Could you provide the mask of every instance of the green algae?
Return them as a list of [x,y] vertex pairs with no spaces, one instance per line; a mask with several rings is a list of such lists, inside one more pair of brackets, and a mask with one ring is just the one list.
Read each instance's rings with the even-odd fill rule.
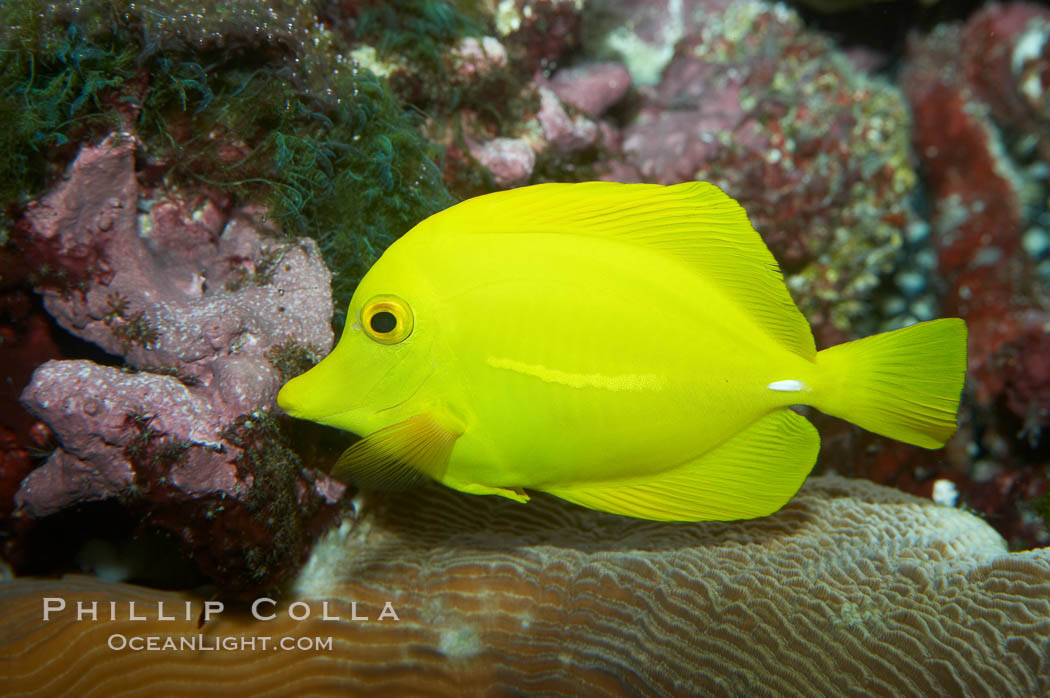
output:
[[[359,278],[391,242],[419,220],[453,203],[435,163],[442,153],[421,132],[422,115],[406,107],[382,79],[348,57],[352,42],[381,28],[388,14],[372,7],[355,32],[332,32],[311,3],[277,2],[264,9],[242,0],[207,9],[170,0],[121,5],[95,0],[57,5],[18,0],[0,6],[0,17],[10,29],[0,40],[0,119],[12,126],[0,131],[0,164],[9,175],[0,184],[0,199],[8,208],[39,194],[84,143],[96,141],[115,129],[133,133],[142,142],[140,176],[169,187],[192,185],[241,202],[264,203],[273,222],[288,234],[315,237],[332,272],[338,324]],[[460,14],[431,3],[409,3],[408,12],[393,19],[404,31],[384,44],[384,50],[411,50],[416,59],[430,61],[455,34],[471,29]],[[418,41],[418,33],[435,32],[430,44]]]
[[406,59],[416,67],[439,72],[445,71],[441,57],[455,41],[465,36],[480,36],[484,32],[476,8],[470,8],[464,3],[452,3],[433,0],[402,0],[396,3],[382,2],[359,3],[354,9],[353,35],[355,39],[373,46],[381,57],[397,56]]
[[318,363],[323,356],[323,352],[317,347],[301,343],[290,338],[281,343],[274,345],[267,353],[267,358],[278,371],[283,379],[287,381],[304,373]]

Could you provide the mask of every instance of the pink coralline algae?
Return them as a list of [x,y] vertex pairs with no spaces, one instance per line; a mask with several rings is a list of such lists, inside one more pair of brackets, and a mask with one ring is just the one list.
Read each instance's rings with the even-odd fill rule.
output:
[[296,363],[316,361],[332,347],[330,276],[312,240],[291,242],[263,232],[259,214],[247,209],[228,216],[206,198],[192,205],[176,196],[157,193],[152,205],[141,197],[134,172],[134,139],[112,136],[100,145],[82,149],[67,180],[28,209],[21,227],[27,259],[51,259],[48,275],[37,278],[46,308],[63,328],[124,359],[128,368],[104,366],[85,360],[52,360],[37,368],[21,399],[26,408],[50,428],[58,445],[46,462],[27,476],[16,495],[16,515],[24,525],[79,503],[115,497],[155,525],[171,531],[204,570],[230,592],[274,586],[301,559],[320,523],[333,513],[342,487],[304,468],[284,444],[269,412],[280,384]]
[[903,81],[915,115],[915,141],[933,203],[933,231],[939,251],[940,272],[949,282],[944,311],[966,317],[970,330],[970,373],[976,402],[983,408],[992,409],[1000,398],[1029,431],[1050,425],[1050,371],[1046,370],[1045,357],[1050,356],[1050,313],[1045,285],[1036,277],[1034,260],[1022,250],[1022,237],[1029,222],[1025,211],[1041,198],[1021,170],[1033,149],[1044,162],[1050,162],[1043,123],[1046,115],[1032,99],[1046,101],[1045,68],[1050,64],[1046,40],[1050,31],[1050,11],[1027,4],[992,6],[976,14],[965,27],[943,27],[911,47],[911,59]]
[[497,69],[506,67],[508,58],[505,48],[499,41],[492,37],[484,37],[480,39],[473,37],[467,37],[458,42],[449,53],[448,60],[452,74],[456,80],[468,84],[475,81]]
[[959,431],[944,450],[927,452],[887,443],[839,425],[822,423],[824,468],[839,469],[842,463],[854,463],[851,473],[930,497],[936,483],[951,483],[961,503],[986,516],[1016,548],[1047,543],[1047,531],[1031,504],[1047,491],[1045,430],[1050,420],[1050,313],[1044,273],[1038,270],[1039,240],[1045,237],[1045,177],[1038,173],[1050,163],[1046,137],[1046,97],[1050,11],[1025,2],[984,7],[964,25],[939,26],[928,36],[911,40],[899,82],[913,113],[912,138],[930,208],[930,285],[939,295],[940,315],[965,317],[969,330],[969,372]]
[[330,277],[313,242],[305,239],[295,245],[264,238],[246,210],[228,219],[207,199],[194,206],[175,197],[156,200],[148,213],[140,213],[133,161],[134,141],[112,138],[100,146],[84,149],[72,167],[71,178],[26,211],[29,257],[46,252],[80,281],[76,288],[57,288],[46,279],[40,288],[46,309],[63,328],[121,357],[132,367],[183,376],[208,388],[228,419],[271,402],[281,380],[266,354],[289,338],[324,355],[332,345],[330,283]]
[[599,117],[611,106],[624,97],[631,85],[631,77],[629,72],[623,65],[613,62],[601,62],[575,66],[560,70],[552,76],[550,86],[562,102],[593,118]]
[[598,132],[596,124],[585,116],[570,117],[556,93],[547,87],[540,87],[538,91],[541,105],[536,117],[542,129],[546,141],[562,153],[569,153],[586,148],[595,142]]
[[973,16],[962,31],[960,39],[963,50],[957,59],[967,84],[977,98],[988,108],[993,119],[1016,134],[1024,134],[1036,140],[1025,147],[1035,147],[1041,160],[1050,161],[1050,102],[1047,98],[1050,80],[1050,11],[1045,7],[1030,3],[1010,3],[989,6]]
[[523,138],[513,138],[499,137],[483,142],[467,141],[471,156],[487,169],[492,176],[495,185],[500,188],[507,188],[526,183],[532,174],[536,159],[536,155],[531,145]]
[[508,135],[490,138],[489,128],[472,114],[465,115],[461,122],[465,127],[464,139],[471,157],[488,170],[497,188],[507,188],[528,183],[534,172],[538,158],[545,156],[570,156],[595,144],[599,136],[599,127],[592,119],[582,113],[572,114],[554,90],[541,77],[525,85],[522,93],[515,99],[535,102],[539,106],[507,130]]
[[[452,86],[471,97],[454,107],[454,116],[432,118],[429,127],[432,137],[446,146],[446,180],[462,195],[473,195],[496,188],[520,186],[552,176],[564,178],[578,160],[591,162],[596,148],[607,145],[609,125],[597,122],[604,112],[625,95],[632,81],[627,70],[615,62],[597,62],[551,73],[564,52],[579,42],[582,3],[572,0],[517,1],[500,4],[491,20],[499,36],[460,41],[445,58]],[[417,85],[408,92],[416,96],[427,91],[418,87],[419,80],[398,75],[400,84]],[[484,187],[468,174],[479,165],[487,175]]]
[[[232,495],[242,494],[249,482],[240,484],[221,437],[223,421],[203,390],[193,391],[174,377],[144,372],[129,372],[83,360],[62,360],[45,362],[35,373],[21,400],[31,413],[47,422],[61,445],[51,455],[46,464],[28,475],[15,499],[21,511],[37,518],[53,514],[73,503],[117,496],[131,488],[136,473],[126,449],[139,434],[134,420],[139,419],[160,437],[185,446],[195,456],[173,464],[169,477],[173,485],[191,495],[223,492]],[[192,462],[202,458],[211,462],[200,464]]]
[[[784,268],[794,295],[824,343],[872,330],[874,295],[883,277],[895,267],[905,229],[914,216],[909,204],[916,178],[909,164],[907,109],[898,91],[886,82],[861,75],[827,39],[803,27],[800,18],[785,7],[747,0],[735,3],[694,3],[678,17],[679,41],[657,84],[642,90],[643,108],[623,132],[623,158],[647,181],[667,183],[697,179],[715,182],[739,201]],[[644,20],[653,8],[632,8]]]

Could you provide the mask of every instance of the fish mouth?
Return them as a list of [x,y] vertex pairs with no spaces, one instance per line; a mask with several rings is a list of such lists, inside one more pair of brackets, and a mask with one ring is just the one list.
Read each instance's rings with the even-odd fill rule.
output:
[[288,415],[297,418],[304,418],[304,411],[299,401],[295,399],[295,389],[293,383],[298,379],[293,379],[284,384],[279,390],[276,399],[277,406]]
[[437,371],[433,364],[430,369],[409,394],[389,405],[366,413],[367,405],[379,402],[383,392],[382,387],[385,378],[398,367],[391,367],[383,377],[376,381],[374,388],[366,393],[356,406],[349,408],[342,408],[319,414],[303,407],[295,398],[296,393],[308,395],[308,390],[286,392],[286,388],[296,380],[290,381],[279,392],[277,398],[278,406],[292,417],[311,421],[333,427],[362,436],[367,435],[386,425],[369,428],[365,426],[376,418],[402,407],[416,397]]

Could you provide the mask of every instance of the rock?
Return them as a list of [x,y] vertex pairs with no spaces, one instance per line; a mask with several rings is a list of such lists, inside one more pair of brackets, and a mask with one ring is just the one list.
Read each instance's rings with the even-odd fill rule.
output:
[[654,85],[660,81],[661,74],[674,55],[676,45],[683,36],[698,29],[701,22],[697,20],[705,9],[715,13],[724,13],[734,0],[608,0],[603,5],[604,13],[614,26],[601,37],[600,45],[591,49],[596,52],[614,54],[629,71],[635,84]]
[[909,201],[917,178],[911,167],[908,135],[909,117],[904,99],[891,84],[862,75],[826,38],[807,29],[797,15],[783,5],[745,0],[658,4],[654,8],[631,5],[623,26],[644,26],[653,12],[682,13],[666,30],[680,37],[656,85],[639,89],[642,106],[635,120],[623,129],[623,156],[646,180],[667,184],[698,179],[715,183],[740,202],[782,266],[793,296],[813,326],[819,344],[830,344],[877,331],[875,295],[882,279],[894,270],[907,224],[915,217]]
[[66,265],[68,277],[81,277],[78,289],[55,288],[53,282],[38,285],[48,311],[63,328],[121,357],[136,368],[176,373],[215,388],[214,400],[226,406],[226,421],[246,412],[245,395],[253,395],[257,405],[271,402],[281,378],[268,362],[259,361],[254,373],[242,372],[243,382],[216,381],[224,363],[250,357],[264,358],[273,348],[291,339],[325,354],[332,346],[330,276],[312,239],[291,243],[263,237],[245,210],[226,221],[208,202],[193,210],[186,202],[167,198],[154,205],[148,215],[136,215],[138,196],[133,161],[134,141],[112,137],[99,146],[85,148],[74,163],[70,177],[27,211],[29,256],[42,257],[45,250]]
[[[531,695],[841,695],[844,685],[859,695],[1046,695],[1050,688],[1044,662],[1050,639],[1050,553],[1045,549],[1009,555],[1000,536],[973,515],[861,481],[812,477],[787,507],[765,519],[732,523],[662,524],[632,520],[574,507],[541,495],[526,505],[434,487],[363,502],[361,519],[332,532],[317,547],[287,600],[257,605],[258,621],[245,609],[227,608],[198,627],[202,598],[80,577],[0,582],[0,657],[6,663],[8,692],[102,694],[225,690],[234,680],[240,692],[267,692],[452,696],[527,692]],[[301,651],[260,651],[264,635],[273,644],[283,637],[333,642]],[[77,604],[116,603],[115,618],[77,619]],[[222,652],[179,648],[179,644],[221,641],[230,643]],[[174,645],[162,654],[126,648],[148,640]],[[63,599],[66,608],[44,615],[42,598]],[[129,621],[129,602],[146,621]]]
[[569,48],[579,42],[580,14],[584,4],[583,0],[503,0],[496,4],[493,20],[500,39],[517,58],[516,68],[526,75],[531,75],[537,70],[542,70],[554,62]]
[[104,366],[85,360],[48,361],[37,368],[22,395],[23,405],[52,430],[57,447],[44,464],[26,476],[14,498],[22,527],[74,505],[116,497],[154,526],[167,529],[227,594],[274,586],[293,571],[326,517],[332,517],[341,486],[303,468],[297,456],[285,446],[269,413],[291,354],[319,359],[332,348],[330,275],[313,240],[289,241],[262,233],[260,212],[245,208],[228,215],[212,203],[158,193],[148,211],[141,213],[134,163],[135,139],[113,135],[98,146],[83,148],[66,180],[28,208],[22,230],[27,258],[39,271],[36,284],[46,308],[62,327],[122,358],[135,371]]
[[19,404],[18,397],[27,385],[36,366],[43,362],[61,355],[47,315],[33,299],[25,281],[28,272],[24,259],[16,255],[10,245],[0,251],[0,364],[3,368],[3,378],[0,382],[0,517],[7,517],[14,509],[14,496],[21,481],[34,466],[33,452],[46,452],[53,447],[47,427],[27,413]]
[[245,492],[237,490],[237,479],[228,453],[221,453],[223,424],[204,390],[194,391],[173,377],[148,373],[130,373],[84,360],[50,361],[39,367],[21,399],[29,412],[48,423],[60,445],[44,465],[36,469],[23,481],[15,500],[19,510],[36,518],[47,516],[73,504],[119,496],[130,492],[135,473],[125,451],[141,434],[134,420],[147,420],[158,438],[166,438],[187,448],[214,449],[207,463],[198,464],[216,484],[206,492],[199,489],[185,494],[223,493],[235,497]]
[[525,183],[531,175],[536,161],[535,151],[526,140],[519,138],[495,138],[482,143],[469,143],[471,155],[489,170],[497,187],[506,188]]
[[909,62],[901,78],[915,115],[915,138],[933,208],[933,236],[938,249],[939,273],[947,280],[946,311],[965,318],[970,329],[970,375],[977,404],[990,412],[1001,398],[1036,438],[1040,429],[1050,426],[1050,374],[1023,357],[1050,354],[1050,316],[1047,312],[1047,294],[1037,275],[1035,262],[1022,248],[1023,235],[1028,226],[1027,213],[1046,199],[1045,181],[1026,175],[1022,164],[1032,147],[1050,165],[1050,142],[1044,138],[1050,119],[1027,100],[1041,78],[1038,69],[1045,33],[1050,31],[1050,11],[1023,3],[990,6],[976,14],[964,27],[946,26],[911,44]]
[[541,86],[538,90],[541,102],[540,109],[536,116],[542,128],[546,140],[562,153],[569,153],[583,149],[593,144],[598,137],[598,128],[594,122],[582,116],[569,117],[554,91]]
[[1012,135],[1036,140],[1034,144],[1043,160],[1050,160],[1050,30],[1050,9],[1032,2],[992,3],[973,15],[962,30],[960,41],[963,48],[955,57],[959,65],[951,70],[960,70],[978,100],[986,105],[993,119]]
[[449,52],[449,59],[453,73],[458,79],[468,83],[474,83],[481,77],[497,69],[506,67],[508,60],[506,50],[500,42],[493,37],[486,37],[480,39],[473,37],[466,37],[460,40]]
[[102,461],[101,465],[80,459],[59,448],[53,451],[43,465],[31,471],[20,483],[19,488],[13,498],[18,511],[35,518],[41,518],[58,512],[68,507],[81,503],[112,498],[130,490],[134,479],[134,472],[129,462],[122,457],[110,458]]
[[561,100],[592,118],[598,118],[611,106],[624,97],[631,85],[631,75],[623,65],[615,62],[596,62],[559,70],[551,79],[550,86]]

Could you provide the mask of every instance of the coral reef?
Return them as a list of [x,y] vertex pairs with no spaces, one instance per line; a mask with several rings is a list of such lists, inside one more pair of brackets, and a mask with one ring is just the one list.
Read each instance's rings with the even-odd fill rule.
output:
[[37,269],[49,259],[54,273],[37,279],[47,310],[63,328],[123,358],[130,371],[79,360],[48,361],[37,369],[21,398],[28,410],[50,428],[58,445],[46,462],[23,479],[15,500],[22,521],[39,519],[81,502],[120,497],[130,509],[142,508],[151,524],[174,532],[201,567],[229,591],[272,587],[294,569],[326,511],[331,513],[342,487],[302,469],[295,454],[282,445],[267,411],[287,373],[300,363],[328,352],[332,347],[330,277],[312,240],[289,242],[261,232],[252,209],[237,210],[227,217],[206,199],[193,206],[173,195],[163,196],[142,213],[134,165],[135,141],[115,136],[82,150],[64,183],[27,209],[20,244]]
[[586,0],[511,0],[498,3],[493,19],[493,23],[499,38],[510,47],[510,52],[516,56],[521,64],[521,73],[532,76],[535,71],[549,68],[556,63],[560,56],[579,42],[581,12]]
[[[11,171],[0,190],[6,204],[37,195],[85,143],[95,143],[114,129],[135,134],[144,147],[143,173],[159,183],[183,185],[192,190],[263,203],[289,234],[314,236],[333,270],[337,314],[345,308],[357,280],[390,242],[422,218],[452,202],[431,159],[438,154],[419,130],[420,119],[394,97],[386,84],[351,55],[352,27],[327,28],[336,18],[319,15],[314,4],[291,1],[271,3],[264,11],[255,3],[237,1],[206,10],[173,0],[161,0],[114,9],[110,3],[92,0],[66,5],[17,0],[0,6],[0,18],[9,29],[0,39],[5,70],[0,87],[0,111],[15,127],[0,134],[0,153]],[[345,224],[365,209],[371,213],[351,229]]]
[[[873,331],[875,294],[881,281],[896,265],[907,224],[915,217],[908,200],[914,192],[915,176],[909,165],[907,108],[897,90],[888,83],[862,75],[822,36],[805,28],[796,14],[781,6],[749,1],[694,3],[678,19],[678,40],[657,84],[644,90],[642,108],[623,132],[623,157],[645,180],[667,183],[693,179],[713,181],[739,200],[785,270],[793,294],[824,344]],[[647,25],[632,21],[653,9],[646,5],[623,22],[641,32]],[[636,47],[644,38],[622,44]]]
[[970,416],[971,430],[964,431],[967,454],[954,469],[966,500],[979,510],[1009,519],[1009,538],[1047,540],[1031,512],[1017,507],[1016,500],[1031,500],[1046,491],[1048,468],[1043,433],[1050,422],[1050,375],[1045,358],[1050,354],[1050,294],[1038,264],[1046,251],[1039,241],[1047,236],[1045,171],[1050,164],[1046,127],[1050,122],[1045,97],[1050,78],[1046,72],[1050,11],[1024,2],[990,6],[975,14],[965,25],[944,25],[912,44],[901,82],[915,114],[914,138],[931,204],[931,232],[944,289],[943,312],[966,318],[970,333],[969,379],[974,411]]
[[[777,515],[751,522],[669,525],[627,520],[565,505],[542,495],[526,505],[435,489],[363,503],[361,520],[328,534],[299,578],[295,596],[276,605],[264,601],[255,611],[270,620],[253,621],[247,609],[228,608],[198,627],[203,598],[75,577],[58,580],[14,580],[0,584],[0,655],[8,668],[7,690],[35,695],[75,692],[79,695],[145,694],[158,688],[204,695],[274,690],[304,694],[452,695],[526,692],[535,695],[838,695],[845,685],[864,695],[1046,695],[1045,649],[1050,639],[1050,559],[1046,550],[1009,555],[1001,538],[975,516],[871,484],[837,478],[816,478]],[[255,636],[306,642],[299,651],[269,651],[241,643]],[[157,662],[157,653],[119,648],[133,637],[175,643]],[[182,640],[228,645],[221,653],[176,649]],[[42,597],[62,597],[67,607],[42,616]],[[98,618],[77,618],[76,605],[100,601]],[[130,602],[145,621],[128,620]]]
[[[989,105],[981,100],[969,84],[957,47],[964,37],[960,26],[940,29],[923,42],[914,46],[904,83],[916,113],[915,137],[933,202],[933,232],[940,248],[940,268],[949,285],[945,308],[968,319],[973,346],[971,372],[976,381],[977,402],[986,406],[1003,391],[1001,385],[988,385],[988,381],[999,382],[1004,377],[994,364],[999,349],[1024,331],[1012,326],[1023,310],[1037,310],[1038,299],[1032,298],[1031,265],[1021,252],[1021,237],[1025,224],[1024,205],[1033,203],[1017,164],[1010,156],[989,113]],[[967,30],[983,36],[982,18],[976,16]],[[1032,318],[1039,327],[1046,319]]]
[[550,86],[562,102],[592,118],[599,117],[626,95],[631,85],[631,75],[623,65],[613,62],[597,62],[572,66],[558,71],[551,77]]
[[[192,202],[169,196],[154,202],[147,213],[139,213],[133,141],[113,136],[98,146],[85,148],[72,166],[69,178],[43,199],[28,206],[24,221],[26,235],[22,243],[28,263],[38,268],[50,260],[52,274],[37,281],[46,309],[64,329],[123,358],[134,368],[165,372],[210,389],[208,397],[224,422],[273,401],[281,380],[266,354],[289,338],[324,355],[332,346],[330,277],[312,240],[291,244],[259,234],[247,209],[227,218],[209,199]],[[60,272],[70,281],[61,289],[52,278]]]
[[[32,531],[54,513],[76,511],[82,503],[117,497],[144,527],[167,530],[227,594],[275,586],[296,567],[313,536],[334,512],[343,487],[305,468],[269,412],[278,385],[315,362],[331,348],[334,286],[336,326],[357,280],[388,244],[420,218],[452,202],[432,159],[438,155],[419,128],[422,121],[350,49],[376,32],[393,43],[379,50],[408,50],[419,65],[463,42],[475,25],[448,3],[403,3],[393,16],[379,5],[343,16],[346,9],[299,2],[231,3],[208,9],[168,0],[122,6],[91,0],[66,5],[17,1],[0,5],[6,31],[0,39],[0,115],[12,126],[1,133],[4,281],[12,299],[34,287],[57,324],[109,354],[70,341],[61,349],[35,340],[53,331],[38,312],[36,325],[4,323],[17,333],[0,350],[19,361],[5,390],[17,421],[4,425],[1,484],[6,509],[19,502],[4,547],[17,564]],[[24,397],[34,416],[12,408],[34,365],[66,357],[39,367]],[[326,461],[312,439],[301,451],[318,464]],[[34,450],[50,456],[27,478]],[[62,180],[50,193],[29,204],[48,183]]]
[[[275,388],[326,353],[355,283],[389,243],[423,217],[465,196],[539,181],[605,178],[626,181],[712,180],[740,200],[778,258],[822,345],[935,315],[963,315],[971,328],[971,380],[959,435],[941,452],[895,445],[813,414],[824,440],[820,469],[858,474],[928,497],[954,487],[961,506],[982,514],[1016,549],[1050,541],[1037,512],[1048,511],[1050,241],[1046,175],[1050,162],[1050,12],[1031,3],[990,4],[963,24],[937,27],[900,55],[835,44],[785,5],[748,0],[532,0],[376,3],[233,2],[204,9],[173,0],[113,6],[100,0],[44,4],[16,0],[0,5],[0,120],[11,127],[0,131],[0,363],[10,368],[0,418],[0,506],[16,506],[5,547],[18,563],[27,530],[90,501],[118,500],[143,527],[167,532],[226,593],[244,596],[281,585],[337,510],[342,486],[307,468],[332,460],[313,434],[289,447],[288,428],[269,415]],[[396,500],[335,547],[366,562],[347,564],[333,588],[300,586],[303,598],[331,594],[372,603],[389,578],[415,621],[398,626],[367,658],[394,647],[464,660],[463,669],[432,670],[450,690],[490,679],[521,685],[520,674],[471,673],[532,652],[525,644],[573,613],[569,660],[552,644],[532,655],[543,667],[573,666],[600,691],[675,690],[654,672],[638,684],[639,662],[690,668],[683,681],[715,676],[699,689],[714,692],[765,676],[761,652],[749,667],[724,664],[755,644],[732,634],[722,615],[794,647],[797,636],[743,566],[765,561],[760,552],[803,555],[787,579],[831,578],[813,606],[792,595],[794,613],[839,644],[817,648],[786,681],[801,691],[833,666],[876,676],[908,659],[882,653],[886,638],[935,648],[939,670],[900,675],[904,693],[955,692],[968,665],[997,667],[992,692],[1038,692],[1028,640],[988,643],[986,604],[997,583],[1021,596],[1046,587],[1045,555],[1008,557],[967,515],[901,498],[894,504],[848,485],[813,485],[774,522],[658,530],[552,505],[523,510],[432,491]],[[852,537],[888,520],[891,507],[920,538],[857,562]],[[677,590],[633,612],[604,608],[599,593],[623,600],[641,556],[661,571],[643,586]],[[808,551],[775,522],[815,522],[836,511],[851,525]],[[519,593],[519,607],[478,624],[430,597],[483,606],[470,592],[489,584],[502,609]],[[570,576],[500,577],[501,564],[517,571],[519,542],[532,561],[555,554]],[[716,575],[694,585],[678,571],[697,546],[716,547]],[[393,550],[455,567],[447,582],[380,558]],[[694,638],[697,626],[718,628],[726,643],[673,648],[673,637]],[[604,636],[621,626],[648,655],[617,655]],[[985,540],[968,554],[949,538],[924,543],[940,526]],[[901,59],[899,87],[864,71]],[[948,620],[928,625],[914,597],[935,605]],[[963,663],[940,642],[952,633],[966,637]],[[891,592],[843,586],[849,578],[877,579]],[[968,628],[942,592],[950,587],[973,620]],[[49,320],[109,354],[73,346]],[[860,6],[860,0],[813,0],[808,5]],[[1045,624],[1015,630],[1046,637]],[[860,514],[835,508],[859,500]],[[495,538],[463,532],[483,525]],[[12,402],[24,390],[27,413]]]
[[[401,41],[380,41],[378,47],[364,46],[353,53],[363,64],[386,76],[395,94],[428,115],[426,130],[431,139],[444,147],[443,172],[450,189],[460,198],[547,179],[581,179],[599,155],[597,115],[567,104],[547,81],[562,56],[578,43],[582,5],[579,0],[516,0],[479,7],[471,29],[485,33],[452,41],[452,33],[437,32],[446,38],[429,46],[444,51],[435,56],[429,49],[425,60]],[[625,92],[622,73],[611,90],[620,94],[596,104],[603,111]],[[595,82],[588,88],[596,95],[604,90]],[[392,11],[383,13],[389,23]]]
[[49,429],[26,412],[18,403],[18,398],[30,379],[33,370],[39,363],[62,356],[61,350],[53,338],[48,317],[28,290],[22,287],[27,273],[23,260],[7,251],[0,250],[0,366],[4,366],[4,376],[0,383],[0,518],[8,516],[14,508],[14,495],[21,481],[33,467],[33,453],[49,448],[51,436]]

